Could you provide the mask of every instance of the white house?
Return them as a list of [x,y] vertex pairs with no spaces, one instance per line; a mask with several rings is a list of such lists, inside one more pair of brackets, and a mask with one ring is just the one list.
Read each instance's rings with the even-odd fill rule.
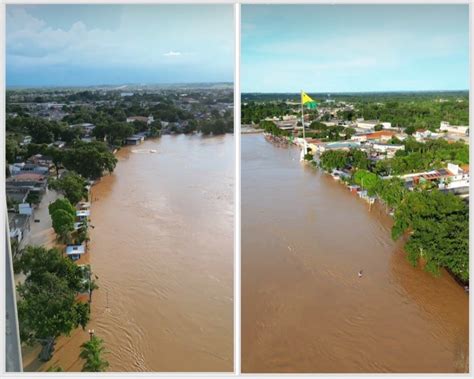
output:
[[373,130],[376,125],[380,124],[381,123],[377,120],[358,120],[357,123],[357,127],[361,129],[368,130]]
[[154,122],[154,118],[153,115],[149,115],[148,117],[140,116],[135,116],[127,117],[126,121],[127,123],[131,123],[137,121],[143,122],[149,125]]
[[441,184],[439,188],[456,189],[465,187],[469,188],[469,166],[467,165],[461,167],[455,164],[448,163],[447,170],[452,174],[446,182]]
[[381,143],[374,143],[373,142],[372,147],[376,152],[382,153],[386,153],[388,158],[395,156],[395,153],[400,150],[404,150],[406,146],[402,145],[389,144]]
[[450,123],[446,121],[441,121],[440,126],[440,131],[445,132],[457,134],[468,135],[469,133],[469,126],[458,126],[450,125]]
[[83,221],[87,221],[87,220],[90,215],[90,210],[86,210],[88,209],[84,210],[77,210],[76,212],[76,216],[78,220]]
[[77,260],[79,259],[81,255],[85,254],[85,245],[83,244],[79,245],[68,245],[66,248],[66,254],[73,260]]

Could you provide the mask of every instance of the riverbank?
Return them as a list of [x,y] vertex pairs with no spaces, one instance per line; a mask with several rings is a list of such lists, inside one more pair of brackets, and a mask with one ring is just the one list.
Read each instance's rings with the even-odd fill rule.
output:
[[[381,175],[380,165],[386,166],[395,165],[399,157],[373,156],[365,148],[361,150],[357,147],[349,147],[341,144],[333,145],[336,150],[327,150],[320,154],[320,148],[308,143],[301,138],[270,136],[266,139],[275,140],[280,146],[282,140],[308,150],[304,157],[304,161],[312,164],[330,175],[334,180],[343,182],[350,191],[366,201],[371,206],[377,202],[382,203],[395,222],[391,234],[396,240],[403,234],[412,235],[406,239],[405,248],[408,260],[414,265],[422,267],[436,276],[440,274],[439,270],[443,267],[461,283],[466,291],[469,291],[468,249],[465,243],[468,239],[468,209],[465,198],[446,190],[446,183],[456,183],[459,178],[456,173],[465,172],[457,165],[443,161],[447,168],[428,172],[403,175]],[[416,208],[425,209],[422,217],[419,212],[412,212]],[[430,224],[430,219],[438,222]],[[432,242],[437,239],[435,246]]]
[[[94,329],[96,335],[104,339],[111,372],[164,371],[231,371],[233,366],[233,206],[234,137],[230,135],[211,137],[176,135],[165,135],[158,139],[150,139],[139,145],[122,147],[116,154],[118,163],[113,174],[104,176],[92,189],[91,206],[94,228],[90,230],[90,242],[89,247],[91,263],[100,288],[94,294],[92,305],[92,320],[86,329]],[[52,361],[60,365],[67,371],[80,371],[82,362],[78,359],[79,345],[88,338],[88,332],[78,329],[68,338],[61,338]]]
[[[355,196],[329,176],[299,161],[300,151],[292,145],[275,147],[260,136],[242,136],[242,372],[327,373],[356,372],[363,373],[468,372],[469,298],[448,274],[437,278],[408,264],[403,248],[403,241],[393,241],[389,235],[393,221],[379,205],[374,205],[369,213],[367,203],[353,200]],[[362,279],[357,273],[363,270]]]

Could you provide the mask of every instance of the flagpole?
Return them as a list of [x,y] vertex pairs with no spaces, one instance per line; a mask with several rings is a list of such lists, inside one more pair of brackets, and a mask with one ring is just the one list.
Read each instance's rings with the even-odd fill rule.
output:
[[303,148],[302,153],[300,157],[300,161],[303,161],[306,154],[307,154],[306,141],[305,136],[304,117],[304,113],[303,96],[303,92],[301,89],[301,118],[303,130]]
[[[305,141],[305,135],[304,118],[304,113],[303,96],[303,92],[301,89],[301,108],[302,120],[303,134],[303,138]],[[305,153],[306,155],[306,150]]]

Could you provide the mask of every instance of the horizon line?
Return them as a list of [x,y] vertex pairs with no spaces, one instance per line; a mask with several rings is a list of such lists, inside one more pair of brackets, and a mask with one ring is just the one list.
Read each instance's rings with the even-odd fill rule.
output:
[[[350,94],[373,93],[419,93],[442,92],[446,93],[451,92],[469,92],[469,88],[466,89],[460,89],[438,90],[378,90],[356,91],[318,91],[320,92],[305,91],[303,92],[310,94]],[[300,91],[294,92],[283,92],[279,91],[271,92],[246,92],[242,91],[241,93],[242,95],[253,94],[265,95],[274,94],[286,95],[285,94],[291,95],[296,94],[300,94]]]
[[[190,85],[206,85],[227,84],[234,85],[233,81],[198,81],[196,82],[178,82],[162,83],[158,82],[154,83],[131,83],[109,84],[99,84],[81,85],[77,84],[63,85],[56,85],[52,84],[44,85],[6,85],[5,88],[8,89],[45,89],[68,88],[83,88],[106,87],[113,87],[136,86],[167,86]],[[127,88],[123,88],[124,90]]]

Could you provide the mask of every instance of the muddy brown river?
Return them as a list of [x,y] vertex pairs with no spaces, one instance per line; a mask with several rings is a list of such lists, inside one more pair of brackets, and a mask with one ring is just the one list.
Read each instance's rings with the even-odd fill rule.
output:
[[[299,162],[299,149],[278,147],[266,141],[262,135],[242,135],[242,191],[241,195],[242,229],[242,372],[315,372],[319,373],[414,372],[466,372],[468,368],[468,295],[445,271],[438,279],[409,264],[404,254],[402,241],[393,242],[390,236],[391,218],[378,206],[369,211],[368,205],[329,176]],[[363,278],[358,277],[358,270],[363,270]]]
[[[124,148],[116,155],[119,161],[113,174],[105,177],[92,189],[92,201],[89,260],[100,287],[93,295],[91,328],[104,340],[111,371],[233,371],[233,229],[234,207],[234,137],[230,135],[209,138],[179,135],[162,137],[137,146]],[[80,344],[88,338],[88,333],[79,328],[68,338],[59,338],[56,354],[47,366],[58,364],[66,371],[81,371],[83,361],[78,358]]]

